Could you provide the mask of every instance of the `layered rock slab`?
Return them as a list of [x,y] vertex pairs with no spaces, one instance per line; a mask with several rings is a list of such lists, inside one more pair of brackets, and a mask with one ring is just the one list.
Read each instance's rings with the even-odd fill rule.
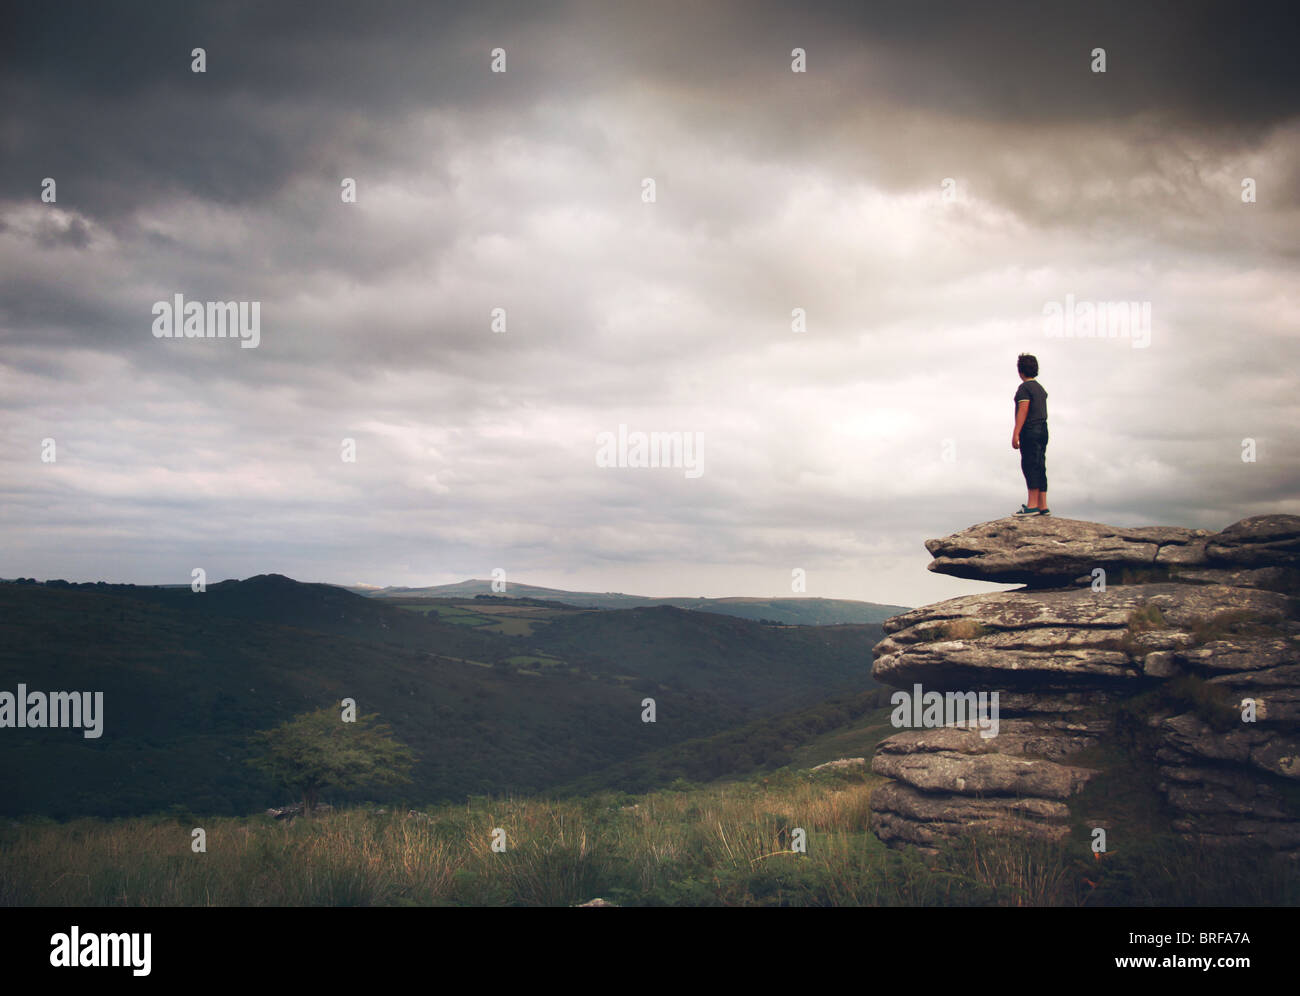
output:
[[[872,793],[873,828],[889,844],[934,847],[939,841],[979,829],[1058,839],[1067,834],[1071,799],[1101,771],[1069,760],[1089,747],[1115,743],[1110,723],[1116,706],[1174,680],[1191,680],[1201,700],[1189,709],[1183,692],[1168,698],[1182,713],[1148,715],[1143,746],[1161,775],[1158,787],[1174,813],[1172,829],[1195,841],[1228,844],[1260,844],[1300,856],[1300,816],[1293,791],[1300,759],[1300,627],[1296,605],[1300,517],[1273,515],[1248,518],[1218,533],[1173,527],[1125,529],[1067,519],[1011,519],[985,523],[926,545],[936,559],[930,570],[981,580],[1024,584],[1020,591],[958,597],[887,619],[886,636],[874,649],[874,677],[908,691],[998,692],[1003,718],[999,735],[985,740],[969,729],[906,730],[880,743],[871,769],[893,780]],[[1111,584],[1092,590],[1095,567],[1103,567]],[[1253,722],[1242,722],[1249,703]],[[1120,577],[1142,583],[1113,584]]]
[[935,686],[1006,688],[1032,683],[1041,689],[1044,680],[1075,686],[1107,687],[1143,675],[1142,661],[1151,653],[1188,651],[1196,645],[1197,633],[1228,612],[1267,624],[1287,621],[1291,601],[1280,593],[1215,585],[1160,584],[1108,586],[1103,593],[1084,588],[1003,592],[959,597],[902,613],[884,621],[886,637],[874,647],[873,678],[900,687],[920,680]]
[[1202,570],[1235,571],[1294,567],[1300,554],[1300,515],[1263,515],[1242,520],[1219,532],[1168,526],[1120,527],[1053,516],[1031,516],[1001,519],[978,524],[944,538],[928,540],[924,545],[934,558],[928,570],[961,578],[1034,586],[1066,585],[1098,568],[1108,571],[1168,569],[1176,572]]
[[932,851],[943,841],[977,831],[1060,840],[1068,835],[1069,809],[1063,802],[1036,798],[988,798],[939,796],[919,791],[901,782],[890,782],[872,791],[873,830],[882,841],[893,846],[910,844]]

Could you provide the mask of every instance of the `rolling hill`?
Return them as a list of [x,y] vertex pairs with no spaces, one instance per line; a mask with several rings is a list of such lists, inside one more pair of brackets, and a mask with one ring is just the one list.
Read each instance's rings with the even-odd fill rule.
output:
[[[870,648],[882,636],[879,625],[779,626],[665,606],[597,612],[539,600],[367,598],[333,586],[302,584],[276,574],[210,585],[204,594],[178,588],[95,585],[0,584],[0,689],[87,690],[104,692],[104,735],[89,741],[76,730],[0,729],[0,814],[53,816],[120,815],[178,809],[234,815],[285,801],[288,795],[247,768],[248,734],[346,697],[355,698],[362,713],[377,712],[421,757],[404,797],[414,804],[463,799],[469,795],[547,790],[665,748],[874,686],[869,676]],[[641,722],[642,699],[656,699],[657,722]]]

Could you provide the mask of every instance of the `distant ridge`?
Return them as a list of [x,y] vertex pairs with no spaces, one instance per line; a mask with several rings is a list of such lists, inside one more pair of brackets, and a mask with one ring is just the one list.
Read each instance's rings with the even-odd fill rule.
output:
[[[41,721],[16,727],[10,705],[0,735],[0,820],[37,814],[57,819],[170,811],[223,814],[247,813],[280,803],[281,786],[242,763],[254,750],[250,734],[347,698],[381,717],[420,758],[400,799],[422,805],[479,795],[546,791],[589,777],[603,784],[662,784],[678,776],[659,766],[664,749],[878,688],[867,671],[868,650],[884,636],[881,624],[826,626],[769,625],[716,613],[656,605],[601,611],[530,599],[368,598],[339,588],[269,574],[208,584],[204,590],[25,579],[0,585],[0,691],[92,690],[103,694],[103,738],[46,728]],[[794,727],[779,726],[758,736],[744,735],[715,759],[719,772],[766,762],[794,738]],[[646,695],[657,702],[657,723],[641,721]],[[813,725],[839,721],[836,706],[828,706]]]
[[614,592],[577,592],[512,582],[507,585],[505,592],[493,592],[491,580],[473,579],[450,584],[415,588],[399,587],[344,586],[348,591],[374,598],[475,598],[481,596],[540,599],[580,607],[606,610],[666,606],[709,612],[753,620],[766,620],[783,624],[824,625],[878,623],[897,614],[908,611],[910,607],[853,600],[812,597],[744,597],[696,598],[679,596],[658,598]]

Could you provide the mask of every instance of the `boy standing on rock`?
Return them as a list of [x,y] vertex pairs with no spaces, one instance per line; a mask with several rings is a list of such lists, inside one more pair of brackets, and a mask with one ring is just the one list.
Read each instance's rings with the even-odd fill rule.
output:
[[1021,353],[1016,365],[1022,382],[1015,395],[1015,422],[1012,438],[1012,447],[1021,451],[1021,465],[1028,490],[1028,501],[1014,514],[1019,515],[1050,515],[1046,499],[1047,486],[1045,460],[1045,451],[1048,441],[1047,406],[1047,393],[1037,381],[1038,362],[1035,356]]

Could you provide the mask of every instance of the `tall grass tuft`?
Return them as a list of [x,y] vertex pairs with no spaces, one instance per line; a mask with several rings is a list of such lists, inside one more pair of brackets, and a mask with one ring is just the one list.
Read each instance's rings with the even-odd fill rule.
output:
[[[1153,841],[1093,860],[1085,845],[970,836],[934,855],[887,849],[870,831],[870,794],[879,777],[850,770],[814,773],[782,771],[755,781],[666,790],[637,797],[610,793],[569,800],[489,798],[431,809],[416,817],[358,806],[283,825],[265,817],[204,819],[207,853],[191,851],[192,819],[169,816],[112,821],[30,822],[0,826],[0,906],[375,906],[430,905],[569,906],[599,897],[623,905],[826,906],[1294,905],[1300,901],[1300,878],[1294,865],[1269,856],[1204,851],[1174,840]],[[505,852],[491,847],[495,830],[504,831]]]

